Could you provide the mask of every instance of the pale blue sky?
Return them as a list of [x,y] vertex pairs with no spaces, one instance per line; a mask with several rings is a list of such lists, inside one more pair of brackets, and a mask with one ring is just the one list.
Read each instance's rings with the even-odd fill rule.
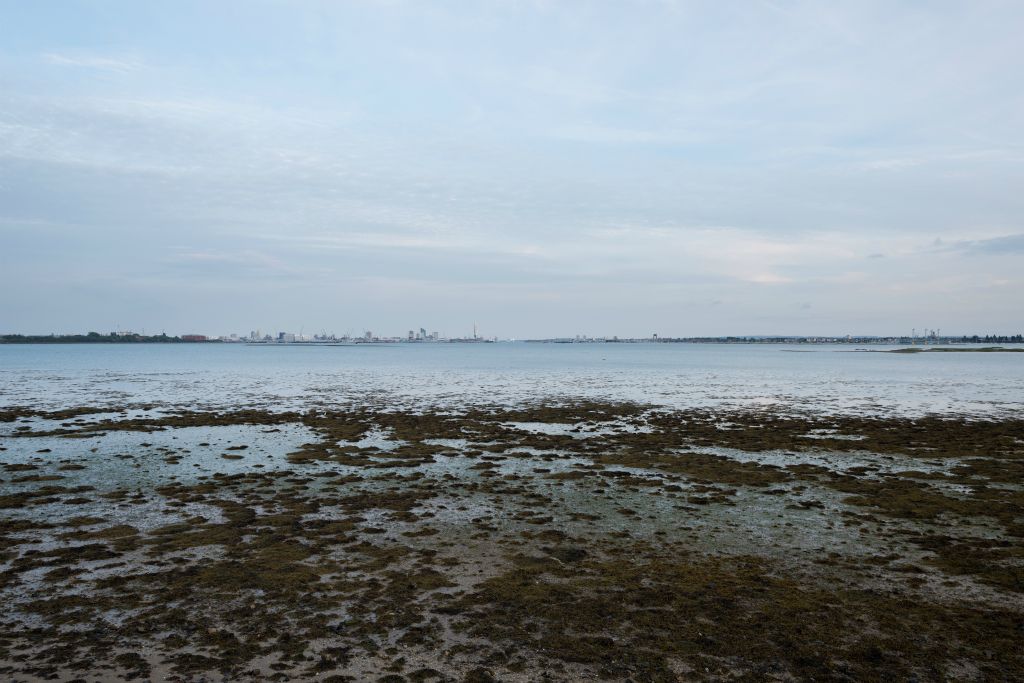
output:
[[1017,2],[432,2],[392,0],[373,2],[76,2],[0,0],[0,332],[63,332],[120,328],[212,333],[293,330],[397,334],[420,327],[467,334],[475,320],[483,333],[506,336],[786,333],[904,333],[927,326],[950,332],[1021,332],[1024,295],[1024,4]]

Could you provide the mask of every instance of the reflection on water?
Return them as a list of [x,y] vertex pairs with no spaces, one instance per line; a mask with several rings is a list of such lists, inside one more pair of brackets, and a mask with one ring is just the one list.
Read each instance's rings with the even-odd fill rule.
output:
[[527,401],[592,399],[604,401],[630,401],[671,406],[765,407],[816,412],[994,414],[1024,407],[1024,354],[897,354],[856,352],[846,346],[814,346],[797,353],[782,345],[617,344],[561,345],[519,343],[479,345],[369,345],[319,348],[230,345],[0,345],[0,404],[55,408],[73,405],[140,405],[232,408],[254,406],[287,409],[365,405],[381,408],[515,404]]

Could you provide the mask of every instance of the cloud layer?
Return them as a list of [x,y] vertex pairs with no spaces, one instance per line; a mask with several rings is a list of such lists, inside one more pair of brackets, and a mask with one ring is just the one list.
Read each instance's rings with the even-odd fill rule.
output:
[[286,3],[269,1],[216,3],[69,2],[55,7],[10,2],[0,29],[0,287],[0,331],[46,332],[121,327],[221,333],[273,329],[400,332],[421,325],[457,335],[477,321],[487,334],[518,337],[575,334],[897,333],[928,326],[951,332],[1019,332],[1024,203],[1024,65],[1018,45],[1024,10],[1017,3],[749,3],[647,2],[623,3]]

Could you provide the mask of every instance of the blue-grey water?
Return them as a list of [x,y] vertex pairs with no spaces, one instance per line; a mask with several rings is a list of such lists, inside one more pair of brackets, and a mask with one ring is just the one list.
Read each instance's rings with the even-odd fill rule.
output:
[[918,415],[923,414],[1006,415],[1024,408],[1024,353],[944,353],[898,354],[856,351],[849,345],[560,344],[499,343],[495,344],[382,344],[343,346],[269,346],[233,344],[137,345],[0,345],[0,406],[64,407],[145,405],[221,409],[257,407],[279,410],[316,406],[453,407],[575,400],[630,401],[675,407],[766,408],[801,411]]

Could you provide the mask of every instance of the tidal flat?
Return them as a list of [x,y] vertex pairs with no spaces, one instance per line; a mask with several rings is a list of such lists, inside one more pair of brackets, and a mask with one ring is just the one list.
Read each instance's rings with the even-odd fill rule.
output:
[[1024,421],[1013,417],[859,416],[784,413],[766,409],[670,408],[628,403],[570,403],[415,411],[407,409],[191,410],[141,405],[80,407],[53,411],[12,407],[0,411],[0,658],[3,680],[136,680],[505,681],[1022,680],[1024,674]]

